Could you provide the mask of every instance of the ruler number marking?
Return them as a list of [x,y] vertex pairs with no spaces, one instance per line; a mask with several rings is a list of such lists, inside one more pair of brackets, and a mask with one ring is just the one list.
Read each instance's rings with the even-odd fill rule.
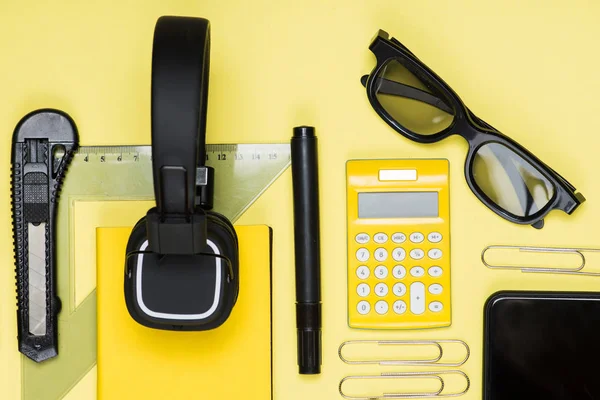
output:
[[[284,157],[289,160],[292,155],[287,153],[280,154],[279,149],[246,148],[228,144],[226,145],[207,145],[207,150],[205,155],[206,161],[242,162],[247,160],[254,161],[277,161]],[[113,162],[122,163],[132,161],[136,163],[144,161],[148,161],[152,162],[152,155],[144,149],[142,158],[142,153],[139,151],[140,147],[105,147],[97,146],[82,149],[83,162],[88,163],[100,162],[101,163],[109,163]]]

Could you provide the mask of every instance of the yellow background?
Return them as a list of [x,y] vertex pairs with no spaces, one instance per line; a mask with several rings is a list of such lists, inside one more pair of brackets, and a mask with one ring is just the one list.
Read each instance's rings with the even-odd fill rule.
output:
[[[344,375],[382,370],[344,365],[337,356],[337,348],[343,340],[355,338],[456,338],[468,341],[473,355],[464,368],[474,382],[465,399],[481,398],[482,307],[487,296],[502,288],[597,290],[599,280],[582,277],[525,275],[510,271],[493,272],[482,267],[479,253],[485,245],[496,243],[597,246],[600,217],[597,150],[600,140],[598,50],[600,3],[591,0],[429,1],[376,0],[364,1],[321,0],[251,1],[3,1],[0,6],[0,131],[4,138],[0,153],[1,222],[0,315],[0,386],[3,400],[16,400],[19,396],[19,354],[16,349],[15,293],[10,220],[9,178],[10,138],[18,119],[37,107],[63,108],[78,124],[82,145],[147,144],[150,140],[149,96],[152,32],[157,16],[168,14],[203,16],[212,22],[212,48],[208,142],[288,142],[293,125],[315,124],[320,143],[323,316],[323,374],[312,377],[297,376],[294,302],[291,174],[287,171],[238,222],[242,224],[266,223],[274,228],[273,294],[274,397],[279,400],[339,398],[336,385]],[[353,158],[388,158],[441,157],[450,159],[453,317],[452,328],[421,332],[362,332],[346,327],[345,202],[345,160]],[[375,65],[367,46],[379,27],[389,31],[450,84],[475,113],[527,147],[576,185],[589,200],[571,216],[553,212],[542,231],[505,222],[487,209],[469,192],[462,175],[466,145],[457,137],[432,145],[416,145],[394,133],[371,109],[358,79]],[[89,400],[88,390],[79,385],[69,398]]]

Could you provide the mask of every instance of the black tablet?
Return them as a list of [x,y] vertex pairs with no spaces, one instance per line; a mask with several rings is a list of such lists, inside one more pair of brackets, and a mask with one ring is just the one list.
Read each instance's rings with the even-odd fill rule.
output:
[[498,292],[490,297],[485,305],[484,352],[484,400],[577,400],[600,399],[600,293],[532,292]]

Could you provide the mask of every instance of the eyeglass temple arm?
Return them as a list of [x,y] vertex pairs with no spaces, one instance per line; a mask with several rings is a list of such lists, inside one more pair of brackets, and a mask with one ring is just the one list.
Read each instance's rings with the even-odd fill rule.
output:
[[397,45],[412,55],[416,58],[417,58],[409,49],[396,39],[395,38],[391,38],[390,40]]
[[[439,98],[427,92],[417,88],[397,82],[383,78],[376,78],[378,86],[378,93],[380,93],[399,96],[419,101],[430,105],[450,114],[454,114],[453,110]],[[366,87],[366,83],[369,75],[364,75],[361,79],[361,83]]]

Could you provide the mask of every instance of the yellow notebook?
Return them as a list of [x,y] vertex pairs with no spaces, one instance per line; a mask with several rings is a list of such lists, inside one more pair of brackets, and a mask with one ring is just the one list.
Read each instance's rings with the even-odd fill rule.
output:
[[236,304],[228,320],[220,327],[214,330],[199,332],[179,332],[155,330],[138,325],[130,316],[126,308],[123,291],[124,254],[131,228],[98,228],[97,235],[98,396],[98,400],[135,399],[237,399],[242,398],[271,399],[271,302],[270,229],[266,226],[242,226],[236,228],[240,245],[240,293]]

